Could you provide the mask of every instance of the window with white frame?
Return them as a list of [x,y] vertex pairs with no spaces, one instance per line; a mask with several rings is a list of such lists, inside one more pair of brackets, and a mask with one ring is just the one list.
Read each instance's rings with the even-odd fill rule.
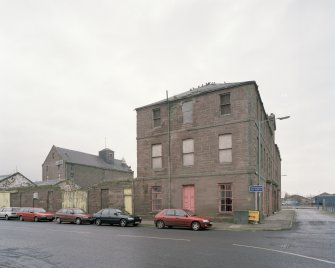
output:
[[221,95],[220,96],[220,103],[221,115],[224,115],[231,114],[231,108],[230,97],[230,93],[226,93]]
[[232,212],[233,210],[233,200],[232,185],[229,183],[225,184],[219,184],[219,212]]
[[220,163],[231,163],[232,161],[232,134],[222,134],[224,135],[219,135],[219,159]]
[[159,127],[161,124],[161,117],[160,108],[156,108],[152,110],[153,122],[153,127]]
[[191,101],[187,101],[182,104],[183,123],[192,123],[193,121],[193,102]]
[[158,211],[162,209],[162,187],[160,186],[153,186],[151,187],[152,211]]
[[194,165],[194,140],[192,139],[185,139],[187,140],[183,140],[183,165],[186,166],[190,166]]
[[162,144],[154,144],[156,145],[152,145],[152,168],[154,169],[158,169],[162,168]]

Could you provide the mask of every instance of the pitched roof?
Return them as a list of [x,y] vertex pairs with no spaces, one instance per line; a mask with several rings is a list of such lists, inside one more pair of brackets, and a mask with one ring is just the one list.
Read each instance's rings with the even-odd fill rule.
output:
[[0,175],[0,182],[2,182],[8,179],[8,178],[13,177],[17,175],[21,175],[21,176],[32,184],[34,185],[36,184],[29,179],[19,172],[15,172],[15,173],[7,175]]
[[37,181],[33,182],[38,186],[46,186],[55,185],[61,182],[61,180],[57,179],[53,179],[53,180]]
[[106,162],[101,158],[99,156],[85,153],[77,151],[66,149],[58,147],[55,147],[57,151],[61,157],[65,162],[76,164],[84,165],[88,166],[97,167],[105,169],[115,170],[128,172],[132,172],[131,167],[124,163],[123,161],[115,159],[113,164],[110,164]]
[[[253,84],[257,86],[257,85],[255,81],[247,81],[243,82],[222,83],[215,84],[217,83],[208,83],[197,88],[193,88],[188,91],[182,93],[171,97],[167,99],[171,102],[172,101],[174,101],[184,99],[195,96],[201,95],[220,90],[233,88],[245,85]],[[166,99],[154,103],[137,108],[136,109],[136,110],[152,106],[157,105],[164,103],[166,103]]]

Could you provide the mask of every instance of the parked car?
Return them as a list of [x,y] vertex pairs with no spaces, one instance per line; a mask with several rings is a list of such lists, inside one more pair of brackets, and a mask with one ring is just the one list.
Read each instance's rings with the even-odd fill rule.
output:
[[100,225],[105,223],[108,224],[112,224],[110,225],[116,224],[121,225],[119,226],[124,227],[130,224],[134,225],[132,226],[137,226],[142,221],[141,217],[135,215],[131,215],[128,213],[124,211],[118,209],[110,208],[105,208],[94,214],[92,215],[94,216],[96,225]]
[[171,228],[172,227],[186,227],[196,231],[197,230],[204,229],[208,228],[212,226],[211,220],[209,218],[200,216],[196,216],[193,211],[188,210],[184,209],[165,209],[156,214],[154,218],[154,222],[157,228],[161,229],[166,226]]
[[22,221],[26,220],[38,222],[39,221],[53,221],[54,219],[54,213],[50,212],[47,212],[45,209],[41,208],[24,207],[15,213],[18,215],[20,221]]
[[3,207],[5,208],[0,208],[0,218],[2,218],[6,220],[13,219],[17,219],[18,217],[19,216],[15,213],[20,209],[17,207]]
[[94,217],[90,214],[85,213],[82,209],[78,208],[63,208],[56,212],[55,215],[56,222],[60,224],[60,223],[65,222],[75,223],[79,225],[83,223],[90,223],[90,224],[94,223]]

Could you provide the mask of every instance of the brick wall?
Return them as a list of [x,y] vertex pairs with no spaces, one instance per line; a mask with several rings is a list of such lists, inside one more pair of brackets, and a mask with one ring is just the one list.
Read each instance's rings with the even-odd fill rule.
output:
[[[255,195],[248,192],[248,186],[257,183],[257,156],[258,148],[257,139],[258,133],[255,120],[266,120],[267,116],[255,84],[251,84],[229,89],[221,90],[186,99],[193,102],[193,122],[184,125],[182,121],[182,104],[184,100],[170,102],[170,117],[171,179],[171,206],[178,207],[182,206],[182,185],[194,184],[196,191],[196,204],[197,213],[205,212],[215,216],[218,212],[218,183],[232,183],[234,191],[234,210],[255,209]],[[168,127],[167,103],[137,109],[137,173],[138,179],[135,184],[135,211],[140,214],[151,213],[151,199],[150,190],[153,185],[160,184],[164,188],[163,199],[163,207],[168,207],[168,191],[169,187],[168,178]],[[271,134],[275,126],[270,123],[264,123],[262,131],[263,135],[261,140],[268,163],[262,168],[262,174],[268,177],[280,168],[278,152],[275,148],[274,138]],[[232,163],[219,163],[219,138],[220,134],[232,134]],[[194,139],[194,166],[183,166],[182,141],[186,139]],[[162,144],[162,168],[157,170],[152,168],[151,148],[152,144]],[[220,108],[220,94],[230,92],[231,110],[231,115],[221,115]],[[152,120],[152,109],[160,107],[161,113],[161,126],[153,128]],[[276,178],[280,188],[280,176]]]

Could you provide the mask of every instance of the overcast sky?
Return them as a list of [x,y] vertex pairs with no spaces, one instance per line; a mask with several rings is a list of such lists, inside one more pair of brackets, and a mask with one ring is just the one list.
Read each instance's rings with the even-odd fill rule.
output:
[[43,163],[52,145],[94,154],[105,147],[105,137],[109,148],[115,151],[116,159],[124,158],[136,173],[136,115],[135,108],[164,99],[167,89],[170,96],[181,93],[206,82],[238,82],[252,80],[257,82],[266,111],[281,116],[290,115],[291,119],[277,122],[276,141],[280,148],[282,161],[282,188],[282,192],[306,195],[325,192],[335,193],[335,104],[334,82],[335,68],[335,29],[334,25],[335,1],[329,0],[271,1],[267,0],[203,1],[124,1],[64,1],[0,0],[0,175],[10,174],[17,170],[33,181],[41,180]]

